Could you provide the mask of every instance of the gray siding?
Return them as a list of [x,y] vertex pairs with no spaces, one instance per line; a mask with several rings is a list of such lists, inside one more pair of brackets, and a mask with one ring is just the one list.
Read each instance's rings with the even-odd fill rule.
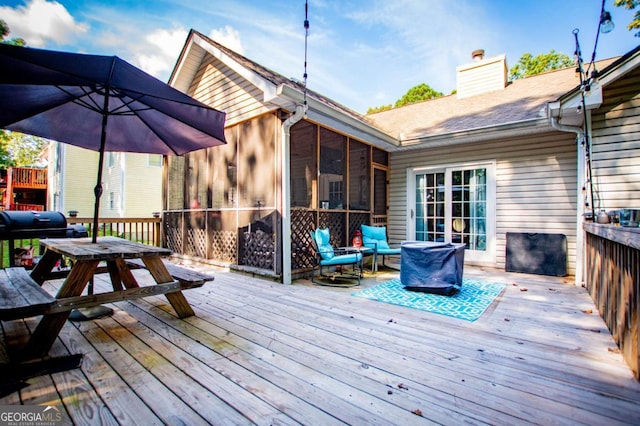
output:
[[592,164],[595,186],[594,191],[595,207],[609,210],[621,208],[640,208],[640,70],[636,70],[607,87],[603,93],[604,103],[592,116]]
[[505,268],[506,232],[562,233],[568,237],[568,274],[575,274],[577,174],[575,134],[552,132],[550,133],[514,139],[505,139],[482,143],[395,152],[391,154],[390,175],[389,238],[396,243],[406,239],[407,187],[406,177],[408,168],[445,165],[494,160],[496,165],[496,267]]

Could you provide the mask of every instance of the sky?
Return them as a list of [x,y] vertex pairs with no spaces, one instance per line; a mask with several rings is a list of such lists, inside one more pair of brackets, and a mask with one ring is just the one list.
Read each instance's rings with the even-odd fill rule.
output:
[[[589,61],[593,55],[601,5],[600,0],[308,0],[307,87],[363,114],[371,107],[392,104],[412,87],[424,83],[447,95],[456,87],[456,67],[471,62],[471,51],[484,48],[486,58],[505,53],[509,68],[525,53],[540,54],[553,50],[573,57],[575,49],[573,30],[577,28],[583,60]],[[167,83],[190,29],[194,29],[256,62],[287,77],[303,80],[305,48],[305,0],[74,0],[0,0],[0,16],[10,27],[9,38],[21,37],[32,47],[92,54],[117,55]],[[627,29],[634,12],[613,5],[613,0],[605,0],[605,7],[611,14],[616,27],[610,34],[600,34],[595,57],[601,59],[622,55],[640,44],[640,39]]]

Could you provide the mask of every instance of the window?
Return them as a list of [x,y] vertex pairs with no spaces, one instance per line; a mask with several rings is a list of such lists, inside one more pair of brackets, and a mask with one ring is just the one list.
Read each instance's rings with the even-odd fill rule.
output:
[[162,162],[163,156],[159,154],[148,154],[148,165],[151,166],[160,167],[162,166]]
[[107,161],[108,167],[114,167],[116,162],[116,153],[112,152],[108,152],[107,155]]

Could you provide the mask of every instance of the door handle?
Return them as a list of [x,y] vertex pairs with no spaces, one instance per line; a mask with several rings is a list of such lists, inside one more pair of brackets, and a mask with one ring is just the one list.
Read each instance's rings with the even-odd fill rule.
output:
[[410,218],[413,219],[414,217],[414,213],[413,209],[410,209]]

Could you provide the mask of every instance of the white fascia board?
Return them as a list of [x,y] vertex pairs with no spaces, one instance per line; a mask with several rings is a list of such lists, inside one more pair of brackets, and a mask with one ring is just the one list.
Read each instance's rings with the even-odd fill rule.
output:
[[[582,101],[582,96],[580,90],[572,96],[563,101],[548,102],[547,107],[550,117],[558,118],[561,125],[563,119],[570,121],[572,125],[575,124],[577,115],[578,116],[582,117],[580,110],[583,106]],[[587,110],[591,110],[599,108],[603,102],[602,85],[598,80],[591,85],[590,91],[585,92],[584,102]]]
[[252,84],[259,88],[263,93],[263,101],[270,102],[278,95],[276,94],[277,86],[237,62],[231,57],[213,46],[196,34],[193,37],[193,42],[205,50],[205,51],[221,61],[231,69],[240,75]]
[[[399,147],[399,141],[376,127],[330,106],[308,95],[306,99],[308,105],[307,116],[310,120],[327,126],[350,135],[387,151],[396,151]],[[295,105],[304,101],[304,94],[299,90],[287,85],[280,85],[278,88],[278,94],[283,98]]]

